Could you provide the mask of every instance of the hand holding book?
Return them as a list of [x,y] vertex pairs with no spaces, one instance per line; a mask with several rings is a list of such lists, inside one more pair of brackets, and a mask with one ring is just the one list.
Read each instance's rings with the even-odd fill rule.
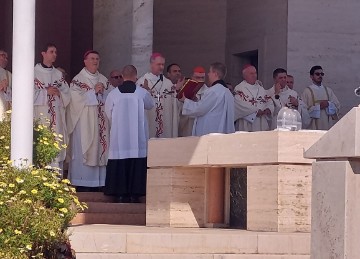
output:
[[193,100],[197,100],[196,95],[201,88],[204,84],[204,82],[199,82],[191,79],[187,79],[183,85],[180,89],[177,95],[177,98],[180,99],[184,96],[183,95],[188,99]]

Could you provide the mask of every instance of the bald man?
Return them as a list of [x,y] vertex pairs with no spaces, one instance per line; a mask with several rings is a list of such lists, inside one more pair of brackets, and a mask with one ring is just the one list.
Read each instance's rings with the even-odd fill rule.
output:
[[123,68],[122,73],[124,80],[123,84],[111,91],[108,96],[105,103],[105,112],[110,122],[110,143],[108,161],[106,171],[105,190],[105,194],[115,196],[118,202],[139,202],[139,198],[145,195],[146,184],[147,156],[148,127],[145,109],[150,111],[154,106],[154,101],[149,92],[135,84],[137,77],[137,70],[133,65],[128,65]]
[[265,89],[260,85],[257,79],[257,71],[255,67],[251,65],[245,65],[242,71],[242,74],[244,79],[241,83],[236,86],[234,90],[235,96],[235,112],[236,130],[252,132],[257,131],[262,131],[269,130],[269,121],[271,121],[272,115],[274,111],[274,106],[269,96],[267,96]]

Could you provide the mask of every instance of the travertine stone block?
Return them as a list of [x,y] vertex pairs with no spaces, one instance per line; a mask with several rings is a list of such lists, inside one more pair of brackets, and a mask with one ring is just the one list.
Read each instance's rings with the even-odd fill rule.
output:
[[[306,149],[305,156],[307,158],[347,158],[356,157],[360,158],[360,107],[355,107],[349,112],[337,123],[318,141],[307,150]],[[333,141],[336,139],[336,142]]]
[[310,232],[311,202],[311,165],[272,165],[270,166],[248,166],[247,183],[247,230],[290,232]]
[[313,179],[312,208],[313,214],[312,218],[311,245],[311,259],[324,258],[358,258],[360,251],[360,224],[358,218],[360,214],[360,161],[317,161],[313,167]]
[[205,169],[201,168],[170,168],[166,169],[148,169],[148,181],[146,213],[146,226],[161,226],[184,227],[202,227],[205,223]]
[[207,165],[208,161],[207,157],[208,155],[208,136],[201,137],[189,137],[177,138],[155,139],[150,139],[148,143],[148,167],[162,167],[185,166],[196,166]]
[[295,164],[311,164],[313,160],[303,158],[303,152],[324,135],[325,131],[298,131],[294,132],[276,131],[264,131],[262,132],[237,132],[233,134],[228,134],[212,136],[209,136],[209,145],[208,164],[220,166],[231,166],[235,167],[258,164],[276,164],[280,163]]

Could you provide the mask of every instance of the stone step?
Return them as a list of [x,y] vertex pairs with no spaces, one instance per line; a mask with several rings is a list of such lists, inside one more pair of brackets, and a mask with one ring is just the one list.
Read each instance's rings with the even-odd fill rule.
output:
[[80,201],[85,202],[114,202],[114,197],[105,195],[101,192],[77,192],[76,194]]
[[84,213],[106,213],[133,214],[144,214],[145,216],[146,210],[146,205],[143,203],[115,203],[95,202],[86,202],[89,208],[85,210]]
[[181,254],[122,254],[111,254],[89,253],[77,253],[76,256],[77,259],[310,259],[310,255],[277,255],[263,254],[259,255],[259,254],[250,255],[238,254],[234,255],[226,254],[185,254],[187,255]]
[[103,224],[124,225],[135,225],[144,226],[146,221],[146,217],[145,213],[122,213],[124,212],[112,213],[105,212],[101,213],[78,213],[74,219],[71,222],[72,225],[96,224]]
[[[138,254],[146,256],[171,254],[174,256],[181,253],[184,259],[189,254],[207,255],[215,259],[215,255],[227,254],[240,256],[241,255],[252,255],[255,259],[266,258],[262,256],[278,255],[274,258],[305,259],[310,253],[310,233],[289,233],[267,232],[256,232],[234,229],[179,228],[165,228],[138,226],[102,225],[87,225],[83,226],[77,226],[70,228],[71,235],[70,238],[72,245],[78,255],[91,253],[98,254],[104,254],[108,257],[123,254],[130,254],[133,256]],[[127,255],[122,258],[133,258]],[[156,258],[154,257],[138,257],[141,258]]]

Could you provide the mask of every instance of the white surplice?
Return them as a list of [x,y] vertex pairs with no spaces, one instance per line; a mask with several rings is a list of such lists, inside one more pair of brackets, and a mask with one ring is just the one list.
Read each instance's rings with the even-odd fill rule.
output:
[[[67,112],[67,121],[68,133],[70,134],[71,154],[69,165],[69,178],[73,185],[93,187],[104,186],[106,174],[106,165],[108,156],[109,140],[109,125],[108,120],[105,114],[104,108],[106,97],[110,90],[107,78],[98,72],[94,74],[83,68],[78,75],[74,77],[70,85],[71,100]],[[95,85],[102,82],[105,87],[104,93],[95,94]]]
[[[49,126],[55,133],[63,135],[63,144],[68,145],[68,138],[65,114],[66,108],[70,101],[70,93],[69,86],[60,71],[54,67],[48,68],[43,67],[41,64],[36,64],[34,73],[35,77],[34,82],[34,118],[41,121],[44,124]],[[60,96],[51,96],[47,94],[47,88],[50,86],[55,87],[60,91]],[[57,166],[61,168],[62,163],[65,159],[65,149],[63,149],[55,160],[54,162],[59,163]]]
[[[337,98],[332,89],[331,89],[322,85],[320,86],[313,84],[303,90],[302,99],[308,107],[308,109],[311,119],[308,129],[319,130],[328,130],[336,123],[338,119],[338,115],[340,108],[340,104]],[[329,104],[329,108],[320,110],[320,100],[327,100]]]
[[235,110],[236,130],[253,132],[258,131],[264,131],[269,130],[269,120],[271,120],[271,116],[265,116],[265,115],[258,117],[256,115],[259,110],[264,110],[268,108],[271,112],[271,115],[274,111],[274,105],[270,98],[267,94],[266,90],[257,82],[253,85],[249,84],[244,80],[234,88],[235,98]]
[[134,93],[121,93],[117,87],[109,93],[105,103],[105,111],[108,118],[111,123],[110,138],[109,159],[143,158],[147,156],[147,143],[149,136],[147,118],[145,111],[153,108],[155,104],[153,99],[147,90],[137,86]]
[[200,136],[212,133],[234,133],[234,99],[230,91],[221,84],[217,83],[206,90],[199,101],[195,102],[185,98],[182,113],[184,115],[195,117],[192,134],[194,136]]
[[139,79],[136,84],[139,85],[143,85],[146,78],[148,82],[148,86],[151,90],[149,91],[155,102],[155,107],[147,112],[149,127],[149,138],[169,138],[178,136],[178,111],[176,95],[175,91],[172,89],[173,85],[171,81],[164,77],[162,81],[160,80],[160,76],[157,76],[151,73],[147,73]]
[[[271,98],[273,102],[274,106],[274,110],[272,118],[271,127],[271,129],[275,129],[277,126],[277,117],[279,112],[282,107],[287,107],[292,109],[296,109],[300,114],[302,119],[302,127],[303,129],[308,127],[310,123],[310,118],[307,106],[302,100],[298,94],[295,90],[291,89],[286,86],[282,89],[280,89],[279,95],[279,99],[275,99],[275,86],[273,86],[273,87],[267,90],[267,93]],[[298,102],[298,107],[293,106],[290,102],[290,97],[294,97]]]
[[[183,103],[179,101],[178,102],[179,122],[178,133],[179,137],[182,137],[191,136],[195,118],[190,116],[183,115],[182,113]],[[204,93],[208,88],[206,84],[204,84],[200,89],[196,95],[196,96],[199,101]]]

